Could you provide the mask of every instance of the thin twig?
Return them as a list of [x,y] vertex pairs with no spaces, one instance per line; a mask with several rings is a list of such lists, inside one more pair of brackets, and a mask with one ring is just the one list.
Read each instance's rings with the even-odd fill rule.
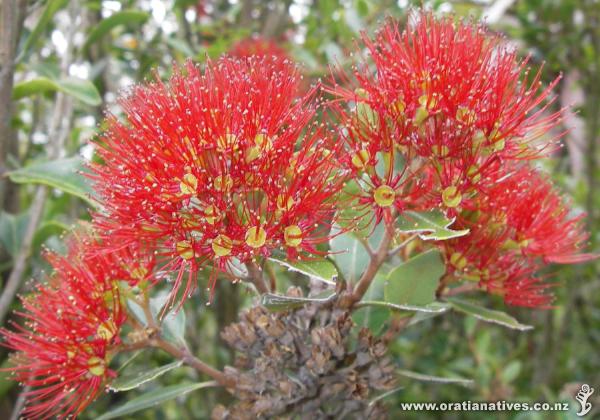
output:
[[371,259],[367,268],[356,285],[350,299],[350,304],[352,305],[360,300],[365,294],[372,282],[379,269],[388,256],[388,250],[393,238],[393,235],[390,229],[386,228],[380,244],[376,252]]
[[269,293],[269,290],[266,284],[261,270],[256,263],[252,262],[248,262],[246,265],[249,275],[248,280],[256,287],[257,291],[261,294]]
[[233,388],[236,384],[222,372],[207,364],[190,353],[190,351],[186,348],[176,346],[171,343],[160,338],[158,338],[151,341],[151,344],[155,347],[159,348],[170,354],[179,360],[181,360],[186,364],[192,367],[198,371],[207,375],[216,380],[221,385],[227,388]]

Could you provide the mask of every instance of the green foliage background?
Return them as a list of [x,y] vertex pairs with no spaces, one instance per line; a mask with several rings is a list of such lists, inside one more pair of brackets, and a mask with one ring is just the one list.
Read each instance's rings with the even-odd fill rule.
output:
[[[32,287],[25,279],[41,279],[47,267],[41,255],[44,248],[61,250],[61,235],[79,220],[89,220],[90,190],[78,174],[84,159],[93,158],[93,149],[86,143],[98,130],[105,109],[120,113],[114,102],[119,91],[150,77],[154,68],[162,78],[169,74],[173,62],[181,62],[189,57],[199,62],[226,52],[233,43],[254,33],[277,40],[303,66],[306,78],[313,82],[327,76],[330,63],[349,67],[359,31],[373,32],[388,15],[404,20],[411,7],[408,1],[341,0],[232,1],[215,0],[45,1],[3,0],[1,14],[12,13],[9,26],[3,18],[2,69],[5,73],[14,59],[14,84],[3,74],[1,88],[0,167],[2,171],[0,227],[0,267],[5,284],[20,261],[25,262],[20,292],[26,294]],[[392,418],[473,418],[558,419],[577,418],[574,413],[408,413],[400,411],[399,402],[422,401],[450,402],[467,400],[544,402],[570,401],[583,382],[598,390],[591,400],[600,413],[600,265],[595,261],[587,265],[553,269],[560,284],[555,310],[538,311],[505,307],[495,300],[481,297],[488,307],[502,309],[535,329],[524,332],[507,329],[453,312],[411,326],[391,344],[390,351],[400,368],[428,375],[473,379],[474,385],[436,383],[403,377],[400,390],[387,397]],[[500,32],[536,67],[545,62],[544,79],[547,83],[562,72],[563,78],[557,89],[557,106],[573,105],[576,112],[567,114],[565,148],[544,166],[573,198],[575,209],[588,212],[592,249],[598,250],[600,217],[598,150],[600,135],[600,3],[592,0],[542,0],[425,2],[426,7],[460,16],[487,17],[493,30]],[[222,367],[232,359],[219,337],[219,330],[235,320],[238,308],[249,304],[251,296],[241,287],[220,282],[212,307],[197,296],[186,305],[186,340],[202,360]],[[212,390],[198,390],[125,418],[150,419],[207,419],[216,401],[227,401],[225,393]],[[202,381],[190,368],[178,367],[130,392],[108,393],[90,407],[82,417],[92,419],[112,408],[158,387]],[[9,418],[21,391],[0,372],[0,418]],[[146,352],[136,357],[127,368],[141,371],[173,361],[164,354]],[[304,282],[302,275],[278,268],[291,285]],[[373,310],[356,321],[378,323],[382,314]],[[19,308],[15,298],[10,308]],[[5,350],[0,355],[7,364]]]

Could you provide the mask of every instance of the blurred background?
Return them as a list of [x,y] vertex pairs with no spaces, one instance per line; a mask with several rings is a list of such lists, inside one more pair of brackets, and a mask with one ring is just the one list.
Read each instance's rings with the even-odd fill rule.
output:
[[[123,88],[152,77],[155,69],[161,79],[169,75],[172,64],[190,58],[200,63],[230,51],[241,56],[262,49],[287,56],[301,64],[307,84],[329,77],[329,65],[351,66],[356,41],[361,31],[372,33],[389,15],[405,22],[412,8],[422,6],[443,13],[486,20],[492,31],[500,33],[537,67],[545,63],[543,73],[546,84],[562,73],[562,78],[555,91],[557,107],[568,107],[561,131],[566,131],[562,151],[542,164],[572,198],[575,211],[589,213],[590,249],[598,251],[600,220],[600,3],[596,0],[483,0],[427,2],[358,0],[292,0],[280,1],[226,0],[133,0],[129,1],[1,0],[0,15],[0,266],[3,288],[0,298],[0,322],[5,325],[18,305],[17,293],[26,294],[47,269],[42,257],[43,249],[61,250],[61,237],[77,220],[89,220],[89,188],[77,173],[85,160],[93,159],[93,147],[87,143],[98,132],[105,109],[120,115],[115,100]],[[513,331],[455,314],[434,318],[408,329],[391,344],[390,352],[400,367],[431,375],[473,378],[476,384],[473,388],[402,379],[402,389],[387,398],[393,418],[480,418],[483,413],[404,413],[398,403],[413,401],[571,401],[583,382],[597,389],[591,400],[600,414],[600,263],[594,262],[579,266],[551,267],[552,281],[559,283],[555,310],[504,309],[536,329],[526,332]],[[187,340],[202,359],[220,366],[230,362],[231,354],[224,348],[217,332],[236,319],[238,308],[251,301],[247,293],[221,281],[214,306],[207,307],[199,300],[186,310]],[[215,391],[200,391],[134,415],[139,419],[207,419],[216,401],[225,401],[227,397]],[[0,372],[0,418],[8,419],[22,400],[20,388]],[[154,381],[133,392],[104,395],[81,418],[91,418],[157,385]],[[486,413],[485,417],[522,419],[577,418],[575,411],[567,413]],[[196,378],[191,370],[181,368],[161,377],[158,383],[171,384]],[[161,354],[141,354],[135,362],[140,368],[164,364],[170,360]],[[8,366],[6,351],[0,349],[0,364]],[[262,42],[247,42],[251,37],[261,37]],[[490,299],[489,306],[501,308],[499,303]],[[287,274],[291,283],[298,280]]]

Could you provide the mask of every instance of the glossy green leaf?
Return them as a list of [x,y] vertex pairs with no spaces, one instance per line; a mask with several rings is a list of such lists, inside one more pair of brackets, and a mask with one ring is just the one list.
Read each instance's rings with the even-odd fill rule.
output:
[[533,327],[528,325],[522,324],[514,318],[504,312],[490,309],[465,301],[454,298],[446,298],[446,301],[456,310],[475,317],[476,318],[483,321],[498,324],[516,330],[524,331],[532,329]]
[[469,233],[469,229],[461,230],[453,230],[448,227],[454,223],[455,219],[448,219],[439,209],[424,213],[420,213],[412,211],[404,212],[402,216],[397,219],[397,228],[401,231],[408,233],[418,233],[420,238],[424,240],[445,240],[463,236]]
[[370,260],[368,253],[358,239],[349,232],[339,235],[334,234],[340,229],[335,226],[331,233],[335,235],[330,242],[331,256],[344,277],[345,281],[354,282],[358,280],[366,268]]
[[169,371],[182,366],[183,362],[181,361],[174,361],[174,362],[153,369],[141,371],[135,374],[127,375],[119,375],[110,385],[110,389],[120,392],[134,389],[161,376]]
[[92,44],[96,42],[116,27],[121,25],[138,24],[144,23],[149,17],[148,13],[137,10],[125,10],[118,12],[103,20],[92,29],[84,45],[84,49],[86,49]]
[[14,258],[19,252],[21,245],[29,220],[29,213],[26,212],[15,215],[2,211],[0,214],[0,242],[6,251]]
[[72,157],[43,162],[35,162],[22,168],[9,172],[8,175],[13,182],[22,184],[27,183],[43,184],[80,198],[91,204],[95,204],[90,197],[93,192],[89,183],[80,172],[84,169],[82,157]]
[[158,388],[130,400],[124,404],[101,415],[97,420],[107,420],[127,415],[156,406],[172,399],[184,396],[190,392],[204,388],[216,386],[218,384],[212,380],[207,382],[187,384],[181,384]]
[[437,249],[433,249],[412,258],[390,272],[384,290],[385,301],[396,305],[425,306],[435,301],[435,293],[440,279],[445,272],[445,266],[442,260],[440,253]]
[[170,292],[162,291],[154,297],[150,299],[150,309],[155,319],[160,321],[163,336],[168,340],[180,343],[185,343],[185,336],[186,314],[182,307],[178,310],[165,310],[165,305],[169,303]]
[[331,284],[335,284],[335,280],[338,274],[336,267],[330,261],[325,259],[312,261],[290,261],[280,258],[271,257],[269,260],[285,267],[290,271],[299,272],[303,274]]
[[71,96],[88,105],[97,106],[102,103],[102,99],[94,84],[90,81],[74,77],[70,77],[58,80],[54,80],[46,77],[40,77],[33,79],[18,83],[14,86],[13,93],[13,99],[16,100],[26,97],[50,91],[60,91]]
[[360,302],[360,307],[369,307],[367,306],[386,308],[393,311],[423,312],[424,313],[440,314],[446,312],[450,307],[450,305],[439,302],[432,302],[429,304],[421,306],[389,303],[391,302],[379,301],[364,300]]
[[40,37],[56,13],[65,6],[69,2],[66,0],[48,0],[45,8],[40,18],[34,28],[29,35],[23,45],[23,47],[18,56],[16,61],[20,61],[24,58],[31,47]]
[[469,387],[474,385],[474,381],[470,379],[459,378],[451,377],[442,377],[434,376],[406,370],[400,369],[396,371],[399,375],[409,378],[421,381],[438,383],[445,384],[455,384]]
[[329,295],[323,298],[313,297],[308,298],[302,297],[293,297],[268,293],[261,296],[261,304],[271,311],[284,311],[299,308],[307,304],[314,303],[324,304],[330,301],[335,297],[335,293]]

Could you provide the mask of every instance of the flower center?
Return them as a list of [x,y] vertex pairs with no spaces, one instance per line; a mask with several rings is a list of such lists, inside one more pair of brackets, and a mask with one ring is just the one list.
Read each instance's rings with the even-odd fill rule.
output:
[[211,245],[214,252],[216,256],[221,257],[229,255],[231,253],[233,246],[232,239],[225,235],[221,234],[214,238]]
[[245,236],[246,243],[253,248],[259,248],[265,244],[266,238],[266,231],[262,227],[258,226],[258,227],[255,226],[248,229]]
[[387,207],[391,206],[394,202],[395,198],[395,193],[394,189],[387,185],[381,185],[375,189],[373,196],[375,203],[381,207]]

